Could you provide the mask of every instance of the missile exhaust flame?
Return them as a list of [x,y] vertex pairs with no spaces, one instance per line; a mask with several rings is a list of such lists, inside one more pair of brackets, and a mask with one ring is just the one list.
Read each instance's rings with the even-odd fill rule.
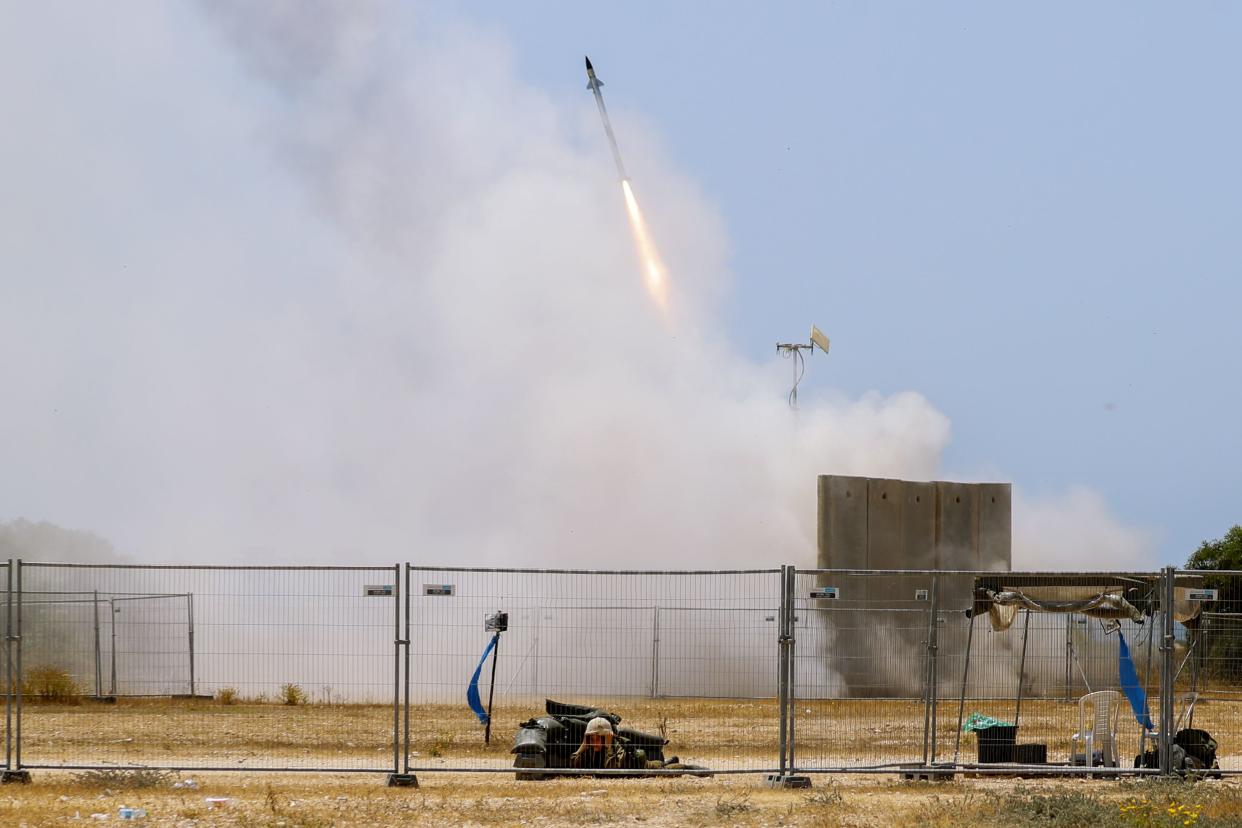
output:
[[621,184],[628,218],[636,247],[642,266],[645,286],[662,311],[667,313],[667,289],[666,272],[638,204],[624,166],[618,146],[602,96],[601,88],[603,84],[596,76],[591,62],[588,56],[585,61],[588,80],[588,88],[594,95]]
[[667,310],[667,287],[664,266],[655,247],[629,181],[627,178],[621,182],[628,216],[636,247],[643,266],[646,288],[663,312]]

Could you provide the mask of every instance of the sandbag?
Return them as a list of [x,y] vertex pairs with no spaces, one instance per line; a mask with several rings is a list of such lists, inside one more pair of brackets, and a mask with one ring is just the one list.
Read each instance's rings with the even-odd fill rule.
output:
[[1212,768],[1216,765],[1217,742],[1207,731],[1193,728],[1186,728],[1177,732],[1174,738],[1174,743],[1182,748],[1188,758],[1193,757],[1199,764],[1200,768]]
[[[1159,769],[1160,765],[1158,749],[1150,749],[1136,756],[1134,763],[1135,768]],[[1174,772],[1179,772],[1186,769],[1187,760],[1187,754],[1181,746],[1174,743],[1171,747],[1171,754],[1172,760],[1171,767]]]
[[664,746],[668,744],[668,740],[660,736],[641,732],[630,728],[618,728],[617,735],[625,744],[632,748],[643,752],[645,760],[662,762],[664,758],[663,751]]
[[592,712],[595,708],[584,705],[564,703],[559,702],[549,699],[545,699],[545,710],[547,714],[554,716],[584,716]]
[[644,733],[628,727],[617,728],[617,735],[625,739],[631,744],[638,747],[647,747],[651,746],[662,747],[668,744],[668,740],[658,735]]
[[[560,720],[552,716],[544,716],[536,719],[532,720],[535,724],[545,729],[548,734],[549,741],[560,740],[564,737],[565,727]],[[528,723],[522,726],[530,726]]]
[[551,716],[544,716],[536,720],[538,724],[544,728],[547,733],[548,767],[564,767],[568,766],[570,756],[577,748],[581,741],[581,735],[576,736],[563,724],[561,719]]
[[545,755],[547,751],[547,730],[541,726],[521,726],[517,732],[511,753],[522,755],[532,754]]

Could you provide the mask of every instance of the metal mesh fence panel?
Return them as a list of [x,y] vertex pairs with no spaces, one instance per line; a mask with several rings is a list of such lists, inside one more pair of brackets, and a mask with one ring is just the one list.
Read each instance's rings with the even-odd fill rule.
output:
[[192,695],[195,691],[191,665],[192,595],[182,595],[51,592],[23,591],[22,600],[24,629],[23,654],[33,670],[63,673],[75,692],[95,697]]
[[[974,590],[957,590],[957,599],[940,607],[938,719],[933,760],[951,760],[983,770],[1010,763],[1053,769],[1077,768],[1098,773],[1134,772],[1138,755],[1155,750],[1160,700],[1162,611],[1160,605],[1161,574],[1153,573],[1038,574],[1024,573],[974,573],[938,576],[943,580],[968,579]],[[1129,700],[1121,683],[1123,643],[1146,705]],[[1085,613],[1064,609],[1105,594],[1110,603]],[[1003,595],[1020,596],[1026,603],[1003,603]],[[1151,729],[1139,722],[1145,711],[1150,714]]]
[[[694,572],[613,572],[408,568],[409,611],[409,769],[420,771],[460,768],[484,770],[512,769],[514,736],[522,723],[547,715],[546,700],[608,711],[622,717],[621,726],[670,740],[662,754],[718,770],[769,769],[777,763],[779,718],[776,699],[780,571]],[[500,634],[495,657],[485,662],[478,681],[481,705],[492,695],[491,669],[496,670],[489,742],[482,722],[466,705],[467,686],[493,633],[483,628],[486,616],[507,612],[508,628]],[[562,756],[548,760],[555,769]]]
[[[569,772],[680,773],[688,763],[713,772],[888,771],[954,766],[978,773],[1242,772],[1242,572],[1041,573],[778,570],[664,572],[366,567],[151,567],[2,563],[5,637],[6,768],[146,767],[235,770]],[[574,718],[614,715],[618,742],[641,747],[642,762],[622,767],[571,764],[586,735],[571,724],[540,724],[556,712]],[[510,750],[543,728],[543,766]],[[475,675],[476,699],[467,705],[467,686]]]
[[930,623],[932,576],[924,574],[886,574],[799,570],[794,576],[795,651],[792,690],[794,765],[798,770],[892,768],[922,762],[926,692],[929,666],[927,642]]
[[[921,573],[804,571],[795,575],[796,653],[792,697],[795,767],[804,770],[894,770],[923,765],[965,765],[986,773],[1015,765],[1055,772],[1132,770],[1139,755],[1156,750],[1161,698],[1162,574]],[[1144,728],[1121,684],[1122,640],[1137,678],[1131,684],[1146,698],[1152,726]],[[1108,705],[1109,727],[1095,722],[1096,704]]]
[[1215,763],[1223,773],[1242,773],[1242,572],[1183,572],[1178,574],[1176,599],[1179,610],[1175,631],[1174,660],[1175,736],[1180,747],[1195,760],[1211,768]]
[[28,767],[148,766],[190,769],[391,770],[396,762],[401,595],[398,568],[216,568],[18,564],[22,589],[15,599],[21,639],[21,765]]

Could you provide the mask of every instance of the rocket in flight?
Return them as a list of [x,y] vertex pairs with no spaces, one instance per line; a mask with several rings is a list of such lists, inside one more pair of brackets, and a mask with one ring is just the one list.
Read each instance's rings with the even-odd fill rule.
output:
[[620,181],[625,182],[629,179],[624,167],[616,140],[603,99],[601,89],[604,83],[597,78],[591,60],[586,56],[585,61],[588,83],[587,88],[593,92],[596,101],[618,173]]

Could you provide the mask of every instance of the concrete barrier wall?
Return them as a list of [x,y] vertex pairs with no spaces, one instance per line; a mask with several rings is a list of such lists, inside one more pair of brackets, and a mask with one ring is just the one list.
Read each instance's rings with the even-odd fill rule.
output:
[[1003,483],[914,482],[893,479],[822,475],[818,479],[818,567],[825,569],[872,569],[1009,570],[1011,566],[1011,484]]
[[867,569],[868,531],[867,519],[868,507],[868,479],[861,477],[833,476],[824,475],[818,478],[819,491],[818,504],[818,543],[821,559],[826,554],[840,563],[836,568]]

